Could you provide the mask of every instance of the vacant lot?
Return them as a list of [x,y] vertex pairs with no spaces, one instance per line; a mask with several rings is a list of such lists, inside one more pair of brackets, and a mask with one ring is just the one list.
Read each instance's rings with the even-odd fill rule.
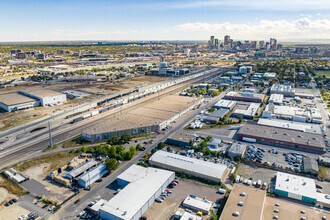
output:
[[47,173],[59,167],[62,167],[75,157],[79,155],[80,154],[64,153],[55,153],[57,154],[53,154],[45,156],[44,156],[28,161],[25,162],[21,164],[14,168],[17,169],[17,170],[22,172],[32,167],[38,166],[42,164],[49,164],[46,166],[48,166],[46,170],[45,168],[45,172]]
[[236,173],[239,175],[241,175],[245,178],[250,178],[251,176],[253,181],[262,180],[260,181],[265,182],[269,183],[271,179],[275,176],[277,171],[269,169],[254,167],[249,166],[242,163],[241,163]]
[[8,207],[1,207],[0,210],[0,220],[4,220],[19,219],[17,218],[24,214],[26,215],[30,213],[31,212],[21,207],[16,203]]
[[330,78],[330,71],[315,71],[315,73],[321,77],[323,77],[324,74],[326,77],[326,78]]
[[12,181],[5,178],[0,175],[0,189],[6,189],[7,192],[11,194],[14,194],[18,196],[25,195],[27,192],[17,184],[13,182]]
[[171,218],[171,217],[179,208],[184,199],[189,195],[194,195],[201,198],[205,198],[213,202],[215,202],[224,197],[221,195],[216,193],[217,189],[211,186],[206,185],[192,180],[185,180],[180,180],[179,184],[172,189],[172,193],[165,199],[163,203],[159,203],[155,202],[152,205],[143,215],[150,219],[167,220]]

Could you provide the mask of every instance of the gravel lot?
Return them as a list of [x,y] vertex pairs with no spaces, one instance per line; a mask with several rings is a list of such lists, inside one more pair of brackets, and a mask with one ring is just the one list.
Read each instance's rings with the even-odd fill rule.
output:
[[172,189],[172,193],[165,199],[163,203],[159,203],[155,202],[152,205],[144,214],[148,219],[156,219],[161,220],[170,219],[171,217],[179,208],[184,199],[189,195],[194,195],[201,198],[205,198],[213,202],[223,198],[223,195],[217,194],[217,189],[213,187],[190,180],[180,180],[179,184]]

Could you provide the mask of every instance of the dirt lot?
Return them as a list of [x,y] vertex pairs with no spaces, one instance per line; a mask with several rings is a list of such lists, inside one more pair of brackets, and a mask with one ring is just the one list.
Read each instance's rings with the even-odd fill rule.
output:
[[1,187],[0,190],[0,204],[4,203],[16,197],[14,196],[16,195],[9,193],[7,189]]
[[265,182],[269,183],[272,177],[273,178],[275,176],[277,171],[269,169],[253,167],[251,167],[247,165],[241,163],[236,173],[239,175],[243,175],[244,178],[248,178],[252,177],[253,178],[252,181],[262,180],[260,181]]
[[70,109],[74,106],[90,101],[98,97],[97,94],[107,95],[131,88],[135,88],[135,87],[140,85],[149,84],[161,81],[167,80],[169,79],[165,77],[149,76],[139,76],[139,77],[121,80],[121,81],[114,84],[110,82],[86,83],[61,83],[49,85],[20,86],[4,88],[0,90],[0,94],[13,92],[17,92],[23,90],[27,88],[40,89],[50,89],[61,92],[62,91],[75,89],[74,90],[95,94],[85,98],[81,99],[69,100],[66,104],[49,107],[37,107],[29,109],[16,112],[8,112],[0,111],[0,130],[3,130],[43,117],[52,113],[56,113],[65,109]]
[[[274,215],[278,215],[279,219],[283,219],[298,220],[304,217],[307,219],[322,219],[322,216],[326,216],[326,220],[330,218],[330,216],[329,212],[322,212],[316,208],[304,204],[300,204],[296,201],[293,201],[269,197],[266,197],[262,220],[267,220],[272,219]],[[275,203],[279,203],[280,205],[279,207],[275,207],[279,210],[279,213],[274,213]],[[300,213],[303,209],[305,212],[305,214]]]
[[0,220],[15,220],[19,217],[24,214],[26,215],[30,213],[31,212],[21,207],[17,204],[14,204],[8,207],[1,207],[0,210]]
[[165,199],[163,203],[159,203],[155,202],[152,205],[144,214],[148,219],[156,219],[161,220],[170,219],[171,217],[179,208],[184,199],[189,195],[194,195],[201,198],[205,198],[213,202],[217,201],[223,197],[222,195],[216,193],[218,189],[192,180],[184,180],[180,180],[179,184],[172,189],[172,193]]

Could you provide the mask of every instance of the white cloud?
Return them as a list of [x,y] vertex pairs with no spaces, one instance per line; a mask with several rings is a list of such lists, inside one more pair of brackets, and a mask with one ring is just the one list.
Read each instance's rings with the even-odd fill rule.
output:
[[182,31],[186,33],[194,33],[200,36],[206,36],[209,34],[222,33],[222,35],[228,34],[236,38],[245,39],[263,39],[271,37],[276,37],[280,39],[286,39],[319,38],[329,39],[330,33],[330,20],[326,19],[313,20],[309,17],[304,17],[293,21],[281,20],[272,21],[270,20],[261,20],[255,24],[233,24],[228,22],[222,23],[200,23],[202,22],[180,24],[176,26],[176,29]]

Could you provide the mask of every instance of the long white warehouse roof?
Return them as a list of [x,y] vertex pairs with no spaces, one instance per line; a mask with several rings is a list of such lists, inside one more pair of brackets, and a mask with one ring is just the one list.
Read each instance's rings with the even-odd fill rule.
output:
[[109,213],[113,216],[115,216],[119,219],[132,219],[134,216],[150,199],[175,172],[160,169],[152,168],[145,168],[141,166],[135,165],[130,166],[125,172],[118,176],[118,179],[122,179],[130,182],[127,186],[122,189],[119,193],[110,200],[100,207],[100,212],[104,212]]
[[73,178],[77,177],[79,175],[87,170],[97,164],[97,162],[93,160],[90,160],[85,163],[72,170],[64,175],[64,177]]
[[176,154],[171,153],[164,151],[158,151],[148,160],[152,163],[153,161],[159,163],[165,164],[171,167],[173,167],[189,171],[207,176],[221,180],[222,177],[227,168],[226,166],[205,161]]

